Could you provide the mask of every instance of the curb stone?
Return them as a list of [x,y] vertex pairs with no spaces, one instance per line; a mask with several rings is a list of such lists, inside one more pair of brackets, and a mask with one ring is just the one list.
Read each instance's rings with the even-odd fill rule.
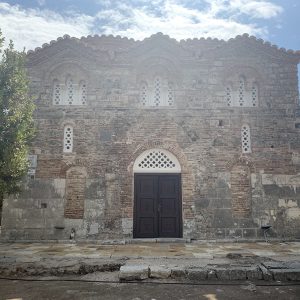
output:
[[121,266],[119,274],[119,279],[120,281],[124,281],[143,280],[149,278],[149,268],[148,266],[138,265],[123,265],[125,266]]
[[149,277],[151,278],[162,279],[166,279],[170,277],[171,275],[171,271],[168,267],[162,266],[151,266],[149,270]]

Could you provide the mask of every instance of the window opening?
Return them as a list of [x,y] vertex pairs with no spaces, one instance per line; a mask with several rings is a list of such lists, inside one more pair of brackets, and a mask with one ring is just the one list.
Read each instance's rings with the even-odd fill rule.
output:
[[227,104],[228,106],[232,106],[232,101],[231,88],[228,86],[227,85],[226,92],[226,98]]
[[139,173],[149,173],[153,172],[164,173],[181,173],[181,168],[179,162],[175,156],[167,150],[161,149],[152,149],[144,152],[137,158],[134,164],[133,171]]
[[240,78],[239,83],[239,95],[238,93],[239,101],[239,105],[242,106],[244,105],[244,94],[245,86],[245,82],[243,78]]
[[64,152],[69,153],[71,153],[73,149],[73,130],[72,126],[68,125],[64,127]]
[[159,105],[161,101],[161,81],[159,77],[157,77],[156,79],[155,77],[154,88],[154,103],[156,106],[160,106]]
[[146,83],[142,83],[141,88],[141,92],[140,97],[142,105],[145,106],[147,103],[147,87]]
[[73,85],[73,81],[70,77],[67,81],[67,101],[69,105],[72,105],[74,100],[74,94]]
[[168,93],[167,97],[168,105],[171,106],[174,104],[174,95],[173,88],[174,90],[173,84],[174,83],[168,82]]
[[82,105],[86,105],[87,101],[87,93],[86,84],[83,80],[83,82],[81,82],[80,87],[80,97],[81,103]]
[[58,81],[55,81],[54,84],[54,91],[53,96],[54,104],[59,105],[61,102],[61,86]]
[[253,84],[252,89],[251,100],[252,98],[252,106],[257,106],[257,88],[256,84]]
[[248,125],[243,125],[242,128],[241,132],[242,146],[242,152],[245,153],[251,153],[251,144],[250,133],[250,129]]

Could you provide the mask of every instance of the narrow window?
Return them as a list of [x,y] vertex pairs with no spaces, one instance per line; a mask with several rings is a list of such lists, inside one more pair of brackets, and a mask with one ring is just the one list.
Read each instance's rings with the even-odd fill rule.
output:
[[142,105],[145,106],[147,105],[147,97],[148,87],[146,83],[147,82],[142,82],[140,88],[140,100]]
[[155,106],[159,106],[161,102],[161,81],[159,77],[156,77],[154,81],[154,104]]
[[85,81],[81,81],[80,86],[80,97],[79,102],[80,100],[80,104],[85,105],[86,105],[87,101],[87,90],[86,83]]
[[231,87],[229,86],[227,86],[226,91],[226,98],[227,106],[232,106],[232,98]]
[[63,152],[68,153],[72,153],[73,149],[73,129],[71,125],[66,125],[64,128],[64,141]]
[[62,104],[61,103],[61,86],[58,80],[55,80],[53,84],[53,104],[56,105]]
[[244,106],[244,99],[245,85],[245,81],[243,77],[240,77],[239,82],[239,87],[238,98],[239,106]]
[[252,89],[251,97],[252,101],[252,105],[253,107],[257,106],[257,85],[254,83],[253,82]]
[[242,149],[242,153],[251,153],[251,142],[250,131],[250,127],[246,124],[242,126],[241,135]]
[[174,86],[172,82],[168,82],[168,88],[167,101],[169,106],[172,106],[174,103]]
[[67,100],[66,98],[67,104],[72,105],[74,101],[74,91],[73,82],[72,78],[69,77],[66,82],[67,94]]

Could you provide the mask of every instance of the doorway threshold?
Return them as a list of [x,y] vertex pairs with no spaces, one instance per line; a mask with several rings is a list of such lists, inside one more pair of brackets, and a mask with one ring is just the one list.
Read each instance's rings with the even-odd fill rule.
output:
[[149,243],[191,243],[191,239],[187,238],[134,238],[132,239],[127,239],[125,240],[125,244],[132,244]]

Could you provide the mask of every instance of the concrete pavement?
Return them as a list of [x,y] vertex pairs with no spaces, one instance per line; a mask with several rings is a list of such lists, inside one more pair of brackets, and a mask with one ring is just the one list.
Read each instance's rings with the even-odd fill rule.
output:
[[162,241],[160,243],[140,241],[133,241],[134,243],[103,245],[105,244],[87,243],[0,243],[0,277],[48,276],[53,275],[57,276],[68,275],[88,274],[98,272],[118,272],[120,281],[158,279],[199,281],[208,280],[265,280],[296,281],[300,280],[300,242],[293,242],[283,243],[275,242],[267,243],[263,242],[249,243],[199,242],[185,243]]

